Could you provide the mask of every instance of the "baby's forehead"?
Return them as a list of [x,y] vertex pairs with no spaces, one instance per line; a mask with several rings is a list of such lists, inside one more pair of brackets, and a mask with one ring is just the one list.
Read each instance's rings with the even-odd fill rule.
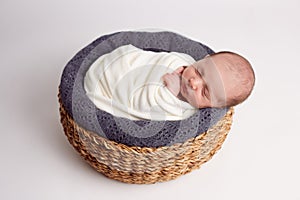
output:
[[205,76],[213,74],[217,75],[219,74],[219,70],[218,67],[214,61],[213,63],[213,60],[209,58],[205,58],[199,62],[197,62],[191,65],[196,71],[200,76]]
[[223,54],[216,54],[206,57],[199,61],[191,65],[200,75],[207,79],[206,81],[208,81],[215,80],[210,77],[218,77],[222,79],[242,79],[240,80],[247,78],[247,76],[251,75],[251,73],[240,72],[247,69],[247,62],[240,56],[225,53]]

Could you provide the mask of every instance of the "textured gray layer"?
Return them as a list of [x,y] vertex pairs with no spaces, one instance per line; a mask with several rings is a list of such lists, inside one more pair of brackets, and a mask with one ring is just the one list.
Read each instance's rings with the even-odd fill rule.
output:
[[192,116],[186,119],[177,121],[131,120],[124,118],[114,116],[96,107],[90,99],[86,96],[83,84],[84,77],[86,72],[91,65],[98,57],[126,44],[131,44],[141,49],[160,52],[161,51],[170,51],[186,53],[192,56],[195,60],[199,60],[208,54],[214,53],[210,48],[202,44],[175,33],[169,32],[119,32],[100,37],[77,53],[67,64],[63,72],[59,88],[63,106],[78,124],[87,130],[95,132],[101,136],[113,141],[131,146],[150,147],[168,146],[177,143],[181,143],[202,133],[217,122],[225,115],[227,108],[222,109],[218,108],[211,108],[201,109]]

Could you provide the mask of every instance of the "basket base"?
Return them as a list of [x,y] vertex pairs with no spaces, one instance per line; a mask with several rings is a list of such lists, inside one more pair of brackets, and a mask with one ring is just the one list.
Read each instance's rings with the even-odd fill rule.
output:
[[211,159],[214,154],[219,150],[225,139],[230,129],[232,122],[233,108],[230,108],[226,114],[217,124],[195,138],[190,139],[184,143],[175,145],[156,148],[142,147],[131,147],[111,141],[92,132],[85,130],[76,123],[65,110],[61,102],[59,96],[61,122],[65,133],[70,143],[91,166],[99,172],[112,179],[127,183],[142,184],[150,184],[158,182],[162,182],[172,180],[193,170],[198,168],[204,163]]

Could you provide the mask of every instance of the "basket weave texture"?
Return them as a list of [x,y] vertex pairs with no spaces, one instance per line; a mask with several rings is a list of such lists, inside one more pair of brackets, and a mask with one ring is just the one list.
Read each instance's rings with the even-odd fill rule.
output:
[[178,143],[173,145],[154,148],[150,147],[145,147],[129,146],[111,141],[83,128],[78,125],[66,111],[62,103],[59,96],[61,122],[65,133],[70,143],[91,166],[109,178],[128,183],[141,184],[150,184],[158,182],[162,182],[172,180],[193,170],[198,168],[204,163],[211,159],[214,154],[219,150],[225,139],[231,127],[233,112],[233,106],[228,110],[225,116],[205,132],[194,138],[192,138],[183,143]]

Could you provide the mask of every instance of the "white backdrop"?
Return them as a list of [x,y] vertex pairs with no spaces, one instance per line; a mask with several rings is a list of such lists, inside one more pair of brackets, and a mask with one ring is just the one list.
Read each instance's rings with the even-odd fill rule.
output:
[[[0,199],[73,199],[123,199],[203,199],[208,200],[233,199],[279,199],[300,200],[300,162],[299,158],[300,148],[300,133],[298,125],[300,117],[300,95],[298,87],[300,86],[300,64],[299,60],[300,46],[300,0],[264,0],[243,1],[237,0],[215,1],[186,0],[182,1],[161,0],[141,1],[136,0],[122,1],[76,1],[66,0],[54,1],[30,0],[24,1],[2,0],[0,4],[0,55],[1,73],[0,86],[1,96],[0,129],[1,133],[0,148],[1,163],[0,168]],[[66,140],[59,122],[57,95],[60,78],[63,68],[76,52],[101,35],[122,30],[132,30],[151,28],[173,31],[204,43],[216,51],[228,50],[240,53],[250,60],[254,68],[257,79],[253,94],[247,101],[236,107],[232,129],[221,150],[207,163],[197,170],[173,181],[151,185],[131,185],[108,179],[91,168],[73,149]]]

